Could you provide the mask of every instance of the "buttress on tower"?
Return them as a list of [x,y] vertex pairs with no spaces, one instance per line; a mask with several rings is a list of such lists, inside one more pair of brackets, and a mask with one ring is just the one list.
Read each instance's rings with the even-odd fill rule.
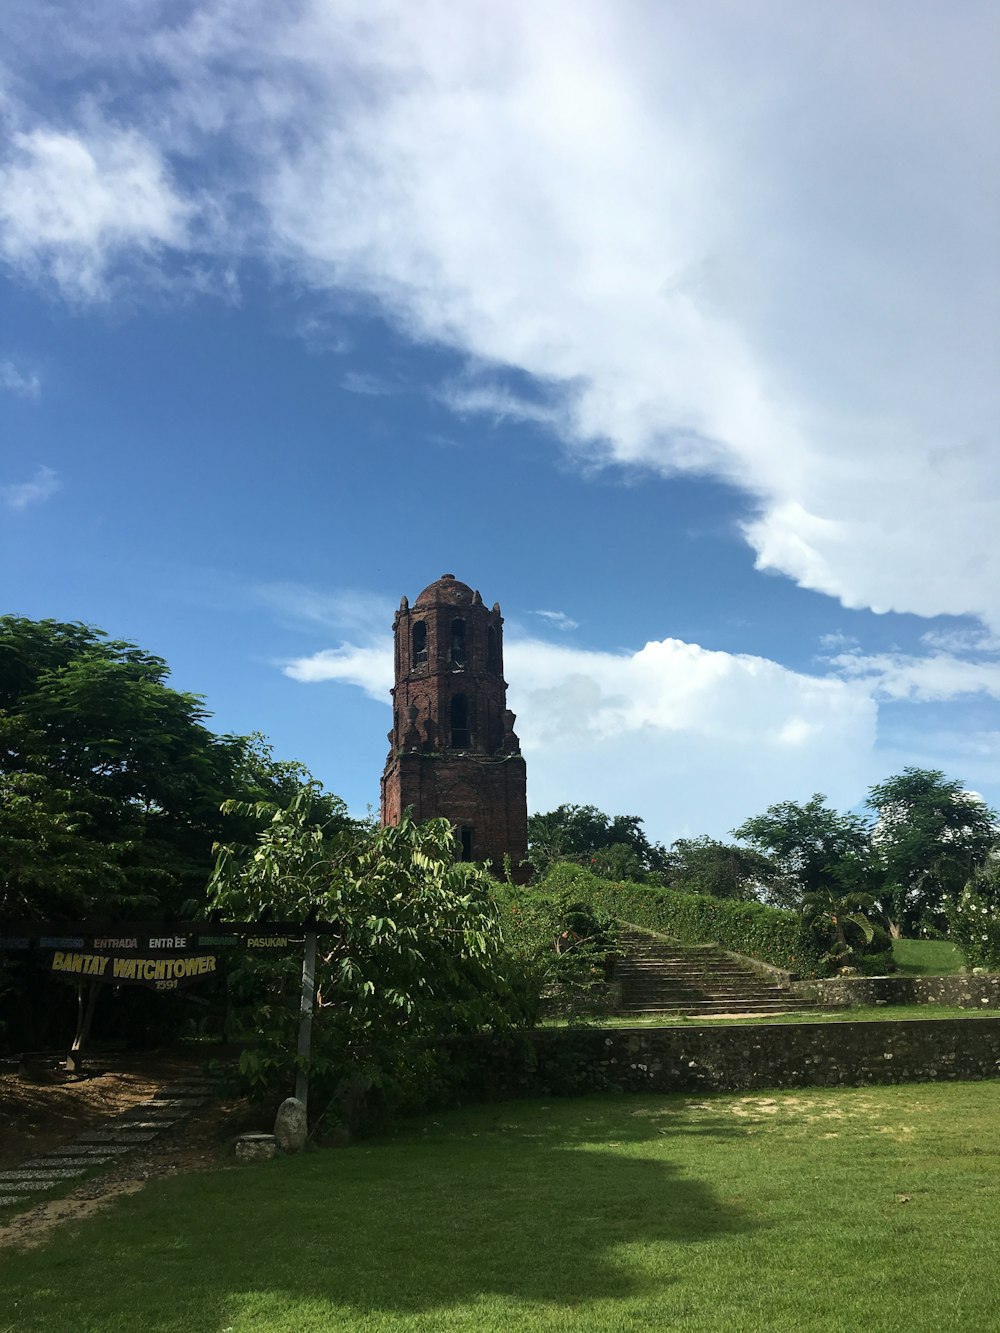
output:
[[506,683],[503,677],[502,617],[497,602],[488,610],[477,592],[447,573],[422,591],[411,608],[405,595],[394,620],[395,679],[390,749],[382,779],[381,824],[395,826],[408,806],[418,821],[445,816],[455,828],[463,860],[490,861],[498,874],[507,854],[517,879],[527,856],[526,766],[513,728],[515,717],[506,706]]

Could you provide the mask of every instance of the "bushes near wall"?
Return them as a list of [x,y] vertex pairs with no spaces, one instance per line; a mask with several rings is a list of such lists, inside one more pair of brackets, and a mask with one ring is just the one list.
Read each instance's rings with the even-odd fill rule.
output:
[[754,958],[805,977],[828,976],[832,966],[822,958],[829,944],[820,933],[803,926],[797,913],[770,908],[760,904],[721,899],[702,894],[686,894],[674,890],[626,882],[616,883],[599,879],[580,867],[563,864],[556,866],[538,888],[544,893],[566,891],[623,921],[668,935],[685,944],[695,945],[713,942],[727,950]]

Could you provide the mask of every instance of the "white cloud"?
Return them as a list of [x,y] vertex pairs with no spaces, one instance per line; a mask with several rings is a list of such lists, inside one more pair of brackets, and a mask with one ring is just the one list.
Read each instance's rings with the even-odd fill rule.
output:
[[19,511],[49,499],[62,487],[56,471],[46,466],[39,466],[33,478],[25,482],[0,485],[0,500],[10,509]]
[[[332,593],[289,581],[262,584],[255,589],[255,595],[284,621],[302,627],[329,629],[360,636],[364,641],[384,642],[386,629],[392,626],[395,608],[388,600],[369,593],[347,589]],[[391,638],[389,655],[391,660]]]
[[176,195],[168,182],[163,160],[154,145],[135,132],[95,123],[86,135],[41,128],[13,134],[11,154],[0,170],[0,253],[13,266],[48,275],[68,295],[91,299],[106,296],[108,270],[122,252],[149,252],[164,246],[181,246],[187,239],[187,223],[195,209]]
[[921,636],[921,641],[931,649],[947,653],[963,654],[974,653],[994,653],[1000,651],[1000,636],[977,628],[937,630],[927,632]]
[[458,416],[481,415],[488,416],[496,423],[511,421],[536,423],[558,429],[563,415],[556,408],[532,401],[500,384],[479,382],[472,383],[451,381],[440,386],[435,397]]
[[288,663],[283,667],[284,673],[292,679],[305,683],[332,681],[353,685],[363,689],[370,697],[380,702],[388,702],[393,682],[392,638],[388,635],[383,642],[362,646],[347,644],[335,649],[327,649]]
[[387,396],[398,392],[398,387],[382,377],[369,373],[350,370],[341,377],[341,387],[350,392],[365,396]]
[[923,657],[899,653],[872,654],[844,653],[830,659],[831,665],[846,679],[858,681],[881,699],[918,702],[943,702],[967,696],[983,695],[1000,700],[1000,660],[966,660],[947,653],[936,653]]
[[546,620],[552,627],[564,632],[570,632],[579,628],[579,623],[561,611],[541,610],[535,610],[533,614]]
[[0,361],[0,388],[25,397],[38,397],[40,392],[41,384],[40,376],[35,371],[24,371],[9,360]]
[[[362,294],[414,338],[458,348],[487,380],[444,387],[454,410],[540,421],[583,458],[714,475],[744,488],[756,510],[744,530],[759,563],[857,608],[977,615],[1000,627],[1000,453],[996,441],[998,362],[995,133],[1000,87],[995,78],[996,9],[982,0],[951,6],[850,0],[832,7],[726,0],[707,6],[577,0],[446,3],[442,0],[307,0],[293,8],[205,0],[190,17],[156,27],[155,8],[131,7],[120,29],[91,28],[86,6],[38,38],[49,65],[90,63],[96,85],[135,129],[72,133],[36,128],[20,134],[6,176],[7,258],[41,263],[70,290],[100,292],[103,274],[121,248],[182,244],[190,208],[168,181],[167,158],[198,164],[220,216],[217,244],[265,257],[314,288]],[[543,404],[488,378],[513,367],[544,388]]]
[[[877,708],[865,688],[851,683],[802,675],[760,658],[713,652],[675,640],[653,641],[635,653],[606,653],[523,639],[506,643],[505,664],[512,683],[508,693],[529,768],[529,800],[534,809],[549,809],[565,801],[592,802],[608,811],[642,814],[652,835],[661,839],[706,831],[720,834],[771,802],[824,790],[835,803],[853,805],[876,775],[872,762]],[[360,687],[372,698],[387,703],[393,678],[391,637],[380,641],[325,650],[285,665],[286,675],[304,682],[336,681]]]

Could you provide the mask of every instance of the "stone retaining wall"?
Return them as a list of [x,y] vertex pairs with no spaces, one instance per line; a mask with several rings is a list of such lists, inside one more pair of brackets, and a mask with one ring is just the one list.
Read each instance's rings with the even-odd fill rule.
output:
[[542,1030],[507,1039],[481,1034],[451,1040],[457,1080],[453,1090],[464,1101],[496,1100],[522,1096],[573,1095],[598,1091],[674,1092],[732,1091],[811,1086],[847,1086],[945,1080],[1000,1078],[1000,1020],[932,1019],[848,1023],[745,1024],[730,1026]]
[[981,976],[963,975],[939,977],[887,976],[881,977],[842,977],[795,983],[791,989],[826,1005],[929,1004],[978,1010],[1000,1008],[1000,975]]

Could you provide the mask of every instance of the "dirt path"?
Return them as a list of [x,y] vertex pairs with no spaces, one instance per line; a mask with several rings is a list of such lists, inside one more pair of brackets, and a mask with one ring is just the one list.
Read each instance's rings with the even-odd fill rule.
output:
[[74,1083],[35,1083],[22,1080],[15,1071],[0,1074],[0,1170],[15,1167],[28,1158],[38,1156],[73,1139],[78,1134],[152,1096],[159,1086],[199,1072],[205,1060],[199,1052],[152,1051],[95,1057],[95,1069],[103,1072]]
[[[40,1084],[22,1082],[15,1073],[0,1075],[0,1169],[12,1168],[71,1141],[85,1131],[149,1098],[162,1086],[200,1073],[205,1057],[174,1051],[143,1053],[103,1060],[101,1074],[76,1083]],[[46,1243],[58,1227],[86,1219],[123,1196],[137,1192],[151,1181],[178,1173],[232,1164],[232,1139],[241,1131],[259,1128],[254,1111],[243,1101],[213,1099],[151,1143],[135,1150],[121,1161],[106,1164],[97,1173],[58,1198],[47,1198],[0,1223],[0,1249],[10,1246],[32,1247]]]

